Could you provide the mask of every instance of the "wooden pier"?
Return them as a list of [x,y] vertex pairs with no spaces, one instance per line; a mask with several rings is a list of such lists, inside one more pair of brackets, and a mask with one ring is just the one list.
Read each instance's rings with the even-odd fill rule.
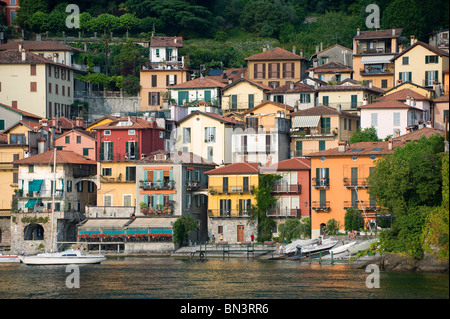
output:
[[243,242],[235,244],[229,244],[225,241],[214,244],[201,244],[195,247],[191,250],[190,257],[193,258],[197,253],[200,259],[206,258],[206,255],[221,256],[223,257],[221,258],[230,257],[230,253],[233,254],[245,254],[249,258],[255,258],[259,257],[263,255],[272,254],[277,251],[276,245],[272,242],[265,242],[262,244],[257,244],[250,242]]

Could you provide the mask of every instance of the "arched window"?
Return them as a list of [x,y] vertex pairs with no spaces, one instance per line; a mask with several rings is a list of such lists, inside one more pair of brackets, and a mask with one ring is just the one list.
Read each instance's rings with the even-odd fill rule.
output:
[[44,229],[41,225],[37,224],[29,224],[31,225],[27,225],[24,229],[24,240],[43,240],[44,238]]

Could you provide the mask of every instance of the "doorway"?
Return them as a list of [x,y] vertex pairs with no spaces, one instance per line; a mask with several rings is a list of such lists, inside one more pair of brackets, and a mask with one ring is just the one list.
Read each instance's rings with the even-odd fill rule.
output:
[[237,242],[243,242],[244,240],[244,225],[238,225],[237,228]]

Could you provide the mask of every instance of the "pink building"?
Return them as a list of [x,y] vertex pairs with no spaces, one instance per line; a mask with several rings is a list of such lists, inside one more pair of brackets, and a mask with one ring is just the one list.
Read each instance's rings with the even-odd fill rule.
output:
[[266,174],[277,174],[282,176],[274,187],[273,194],[280,197],[272,211],[268,212],[268,216],[283,218],[297,218],[310,217],[311,212],[310,205],[310,183],[311,179],[310,175],[311,167],[310,159],[296,157],[286,160],[261,168],[261,173]]
[[55,140],[55,145],[58,149],[66,151],[72,151],[87,158],[91,160],[96,160],[96,133],[92,133],[87,131],[77,129],[73,129],[60,136]]

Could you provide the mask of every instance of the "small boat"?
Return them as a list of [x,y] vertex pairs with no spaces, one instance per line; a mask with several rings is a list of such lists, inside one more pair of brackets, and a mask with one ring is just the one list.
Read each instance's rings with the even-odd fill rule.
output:
[[0,254],[0,263],[16,263],[16,262],[20,263],[20,260],[18,255],[4,255],[1,251]]
[[291,242],[291,243],[281,247],[280,251],[281,251],[285,254],[290,255],[288,254],[293,254],[297,252],[297,247],[298,245],[302,246],[306,246],[314,244],[319,242],[319,240],[317,239],[304,239],[306,240],[300,239],[296,239]]
[[322,241],[322,243],[319,242],[319,243],[306,246],[302,246],[298,245],[297,248],[301,253],[301,254],[305,254],[314,253],[326,250],[328,250],[335,246],[338,242],[338,240],[331,240],[327,239]]
[[358,242],[354,241],[346,244],[344,244],[335,248],[330,249],[330,253],[333,253],[335,255],[345,252],[347,252],[348,248],[356,244]]
[[83,253],[79,250],[66,250],[68,251],[49,253],[43,253],[31,256],[21,256],[19,257],[22,262],[28,265],[56,265],[79,264],[98,264],[107,259],[104,255],[92,255]]
[[362,251],[370,249],[371,245],[372,244],[378,242],[379,240],[380,239],[376,238],[374,239],[373,239],[361,242],[356,244],[352,246],[347,249],[349,253],[353,255],[359,253],[357,252]]

